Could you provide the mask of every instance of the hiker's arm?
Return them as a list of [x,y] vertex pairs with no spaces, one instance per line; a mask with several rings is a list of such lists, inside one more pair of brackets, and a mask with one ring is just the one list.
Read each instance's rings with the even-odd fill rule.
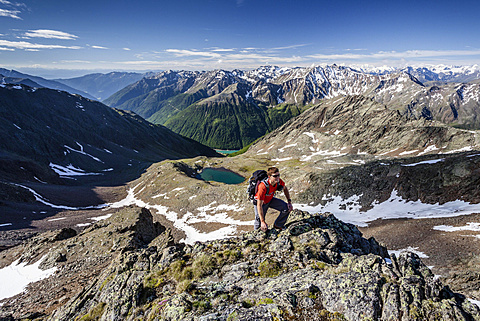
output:
[[257,200],[257,209],[258,213],[261,223],[261,229],[262,231],[266,231],[268,230],[268,226],[266,222],[265,221],[265,216],[263,212],[263,207],[264,201],[262,200]]
[[283,188],[284,194],[286,197],[288,202],[287,203],[289,210],[292,211],[293,209],[293,204],[292,206],[290,195],[287,187],[286,186]]

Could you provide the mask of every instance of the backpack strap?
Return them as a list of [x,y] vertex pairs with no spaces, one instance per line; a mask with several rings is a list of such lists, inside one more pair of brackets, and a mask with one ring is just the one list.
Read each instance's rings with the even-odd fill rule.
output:
[[269,194],[270,184],[268,182],[268,177],[266,178],[260,182],[265,184],[263,185],[265,185],[267,189],[266,194]]

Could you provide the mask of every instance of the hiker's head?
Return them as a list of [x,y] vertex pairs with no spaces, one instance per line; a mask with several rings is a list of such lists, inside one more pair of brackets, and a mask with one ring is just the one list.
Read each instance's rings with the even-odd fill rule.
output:
[[267,174],[269,178],[270,181],[275,184],[279,182],[280,178],[280,176],[279,169],[275,167],[271,167],[267,169]]

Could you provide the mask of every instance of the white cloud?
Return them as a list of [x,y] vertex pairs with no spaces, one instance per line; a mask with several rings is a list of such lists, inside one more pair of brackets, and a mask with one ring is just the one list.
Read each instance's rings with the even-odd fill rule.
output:
[[91,48],[98,49],[109,49],[106,47],[93,45],[92,47],[91,45]]
[[131,49],[126,47],[124,48],[123,49],[123,50],[128,51],[132,50]]
[[21,7],[26,7],[25,4],[21,3],[13,3],[9,1],[5,0],[0,0],[0,4],[4,8],[0,8],[0,17],[7,17],[15,19],[22,20],[22,18],[18,15],[22,12],[16,8]]
[[8,48],[0,47],[0,51],[14,51],[14,49],[10,48]]
[[212,51],[182,50],[184,49],[167,49],[166,52],[174,54],[177,57],[196,57],[201,56],[209,58],[214,58],[218,61],[220,60],[225,63],[231,63],[254,62],[263,64],[266,61],[274,63],[301,62],[304,59],[298,56],[282,57],[271,55],[267,55],[250,52],[246,52],[232,53],[233,49],[212,49]]
[[211,50],[214,52],[232,52],[236,50],[234,49],[229,49],[218,48]]
[[75,63],[86,64],[91,63],[90,61],[80,60],[62,60],[61,63]]
[[308,44],[300,44],[296,45],[293,45],[281,47],[272,48],[272,50],[280,50],[293,49],[301,47],[308,46]]
[[192,56],[202,56],[214,58],[218,58],[222,56],[221,55],[217,53],[206,51],[185,50],[177,49],[167,49],[166,52],[175,54],[177,57]]
[[0,9],[0,16],[4,17],[8,17],[16,19],[22,20],[19,16],[20,11],[16,10]]
[[24,34],[27,37],[32,37],[53,39],[72,40],[78,38],[78,36],[64,32],[60,31],[43,29],[40,29],[36,30],[30,30]]
[[81,49],[81,47],[77,46],[71,46],[53,45],[49,45],[37,44],[24,41],[14,41],[0,40],[0,46],[18,49]]

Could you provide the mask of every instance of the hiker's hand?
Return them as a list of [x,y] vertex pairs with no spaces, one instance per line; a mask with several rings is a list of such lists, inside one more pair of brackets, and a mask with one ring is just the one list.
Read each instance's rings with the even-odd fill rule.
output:
[[265,222],[261,222],[261,230],[265,232],[268,230],[268,224]]
[[293,205],[291,203],[287,203],[288,209],[290,211],[294,210],[293,209]]

